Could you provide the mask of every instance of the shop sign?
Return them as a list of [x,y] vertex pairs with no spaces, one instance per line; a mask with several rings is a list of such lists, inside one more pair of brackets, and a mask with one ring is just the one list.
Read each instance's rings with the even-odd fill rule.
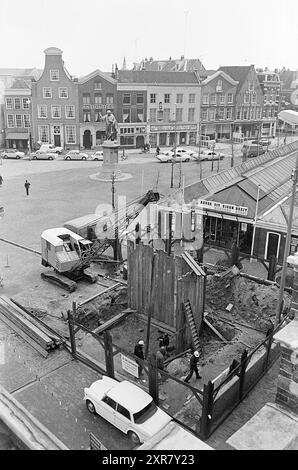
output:
[[126,356],[122,354],[121,355],[121,365],[123,370],[124,370],[135,377],[139,378],[139,367],[137,363],[137,362]]
[[248,214],[248,208],[246,207],[229,204],[206,200],[200,200],[199,198],[198,202],[198,206],[203,208],[207,210],[210,209],[219,212],[223,212],[241,216],[247,216]]
[[183,124],[178,125],[172,124],[170,125],[150,125],[150,132],[169,132],[174,131],[172,132],[179,131],[196,131],[197,129],[197,125],[195,124],[187,124],[183,125]]
[[114,108],[114,104],[83,104],[83,109],[108,109],[112,110]]

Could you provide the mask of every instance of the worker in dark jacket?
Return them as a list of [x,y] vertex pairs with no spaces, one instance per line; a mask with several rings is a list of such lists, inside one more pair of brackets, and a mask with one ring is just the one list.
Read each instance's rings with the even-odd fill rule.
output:
[[184,380],[187,384],[195,371],[196,377],[197,379],[201,379],[202,378],[199,374],[198,368],[197,367],[200,355],[198,351],[194,351],[190,359],[190,371],[186,378]]
[[[134,355],[141,359],[142,360],[144,360],[144,341],[142,340],[140,340],[137,344],[134,349]],[[139,363],[139,375],[142,375],[143,369],[143,368]]]
[[[166,348],[163,346],[161,346],[157,352],[156,355],[156,365],[158,369],[163,370],[164,370],[164,363],[166,352]],[[166,377],[161,374],[159,374],[161,379],[161,381],[166,380]]]

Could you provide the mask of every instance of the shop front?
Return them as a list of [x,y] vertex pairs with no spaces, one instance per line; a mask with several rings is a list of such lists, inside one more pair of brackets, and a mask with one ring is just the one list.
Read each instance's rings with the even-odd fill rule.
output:
[[158,124],[150,125],[149,134],[149,139],[151,146],[165,146],[167,147],[177,145],[196,145],[197,124],[173,124]]
[[[146,126],[135,125],[131,124],[127,125],[119,124],[119,132],[118,139],[120,142],[120,146],[124,148],[142,148],[147,141]],[[119,137],[120,134],[120,139]]]
[[24,133],[7,133],[6,138],[6,146],[7,148],[16,149],[22,151],[28,150],[28,132]]

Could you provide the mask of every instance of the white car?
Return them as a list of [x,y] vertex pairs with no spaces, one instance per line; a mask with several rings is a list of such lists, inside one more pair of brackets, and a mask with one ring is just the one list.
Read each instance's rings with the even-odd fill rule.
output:
[[160,153],[155,157],[162,163],[164,163],[171,162],[173,158],[172,157],[172,152],[163,152],[165,153]]
[[217,152],[213,150],[204,150],[200,152],[200,158],[202,161],[207,160],[221,160],[223,159],[225,155],[223,153]]
[[61,154],[63,149],[62,147],[53,145],[54,144],[42,144],[39,150],[40,151],[42,152],[53,153]]
[[[176,150],[176,155],[192,155],[192,153],[194,153],[192,150],[183,148],[181,147],[177,147]],[[172,149],[173,155],[175,153],[175,149],[174,148]]]
[[30,160],[52,160],[56,159],[57,154],[55,153],[46,152],[38,150],[38,151],[31,153],[29,157]]
[[90,155],[90,159],[94,161],[103,161],[103,151],[96,151],[94,154]]
[[64,156],[64,160],[85,160],[89,159],[89,155],[87,153],[83,153],[78,150],[71,150]]
[[156,406],[151,396],[136,385],[126,380],[119,382],[107,376],[103,376],[103,378],[95,382],[88,388],[84,388],[84,398],[88,411],[94,414],[96,413],[105,419],[130,437],[135,444],[146,441],[167,425],[171,421],[171,417],[161,409]]
[[25,153],[17,150],[15,149],[8,149],[1,153],[1,158],[8,159],[20,159],[24,157]]

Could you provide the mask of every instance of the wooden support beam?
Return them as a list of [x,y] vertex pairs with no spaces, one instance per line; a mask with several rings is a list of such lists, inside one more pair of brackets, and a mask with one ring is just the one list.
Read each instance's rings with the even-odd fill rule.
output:
[[124,311],[115,316],[103,324],[99,326],[93,330],[92,329],[93,333],[100,334],[106,330],[112,327],[117,323],[122,320],[131,313],[133,312],[129,311]]
[[96,294],[88,298],[76,306],[78,307],[78,308],[95,299],[96,298],[113,290],[121,285],[120,283],[117,283],[112,286],[111,286]]
[[225,338],[217,331],[215,327],[214,328],[212,324],[211,326],[211,323],[207,320],[205,319],[207,318],[203,318],[203,322],[213,331],[216,335],[217,336],[223,341],[226,342],[226,338]]

